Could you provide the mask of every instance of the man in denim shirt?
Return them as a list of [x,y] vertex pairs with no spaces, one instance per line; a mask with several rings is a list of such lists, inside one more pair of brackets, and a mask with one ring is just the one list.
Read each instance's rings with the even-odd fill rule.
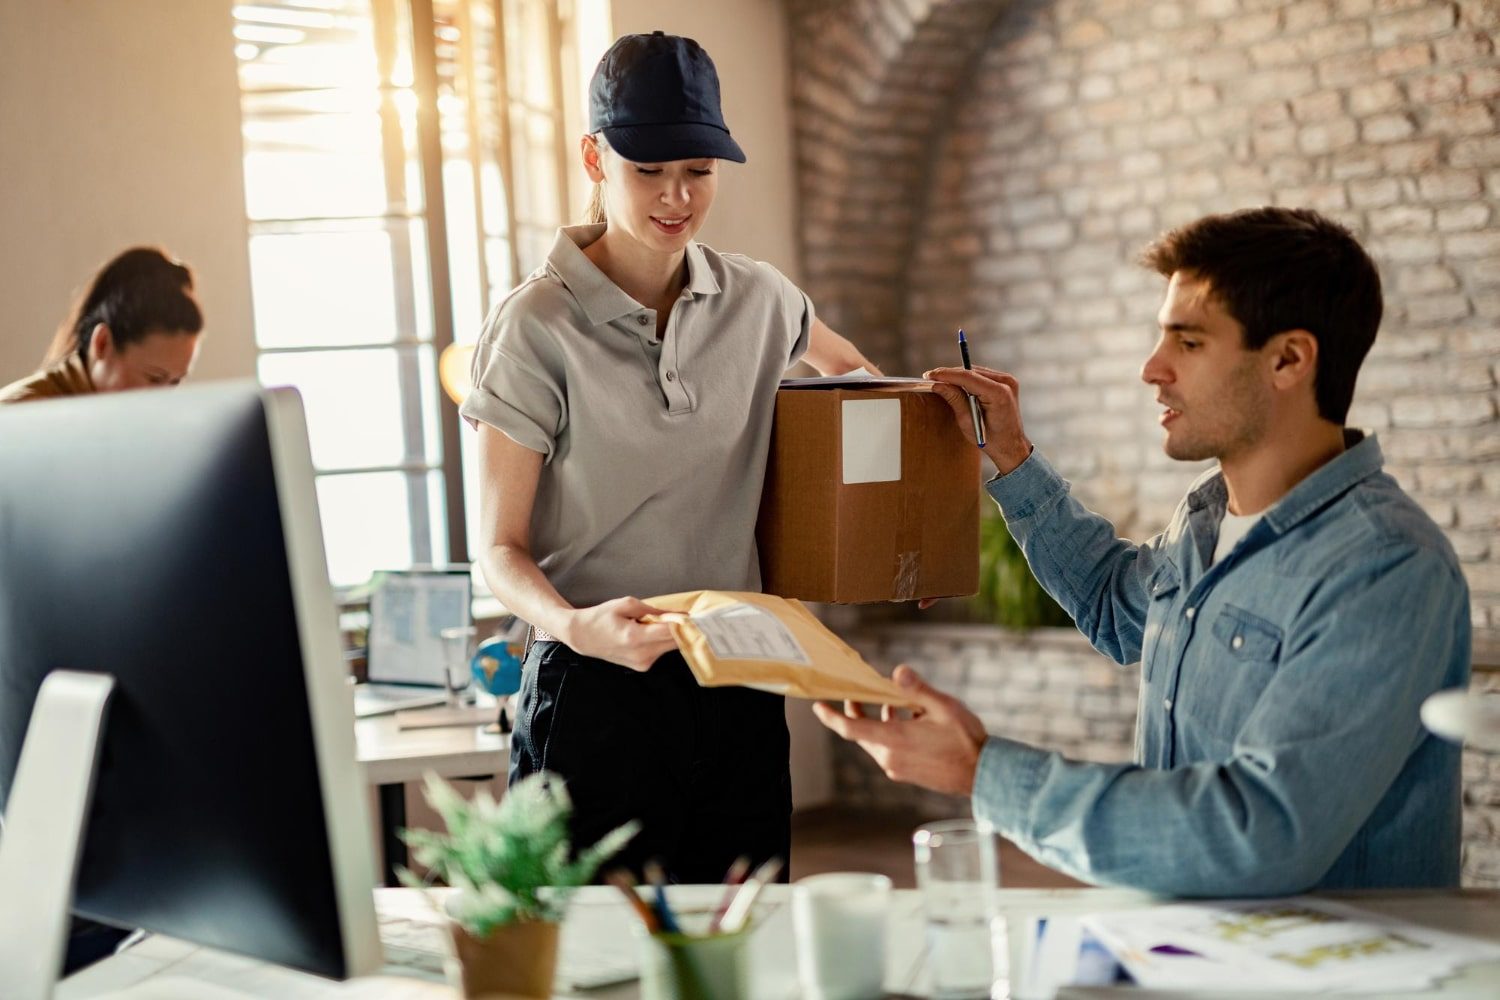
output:
[[1382,311],[1379,275],[1349,231],[1309,210],[1265,208],[1206,218],[1164,235],[1142,259],[1170,280],[1159,315],[1160,339],[1141,372],[1162,408],[1166,454],[1183,461],[1218,460],[1179,505],[1164,533],[1139,546],[1118,538],[1107,520],[1086,510],[1022,432],[1016,379],[991,369],[942,369],[929,373],[972,438],[966,390],[981,402],[997,476],[986,484],[1038,578],[1100,651],[1120,663],[1142,662],[1134,764],[1083,763],[986,733],[974,713],[900,666],[896,675],[921,706],[910,718],[865,719],[855,707],[816,706],[824,724],[862,745],[891,777],[954,794],[972,794],[974,812],[1037,859],[1084,880],[1186,896],[1276,895],[1316,888],[1437,887],[1457,885],[1461,811],[1459,751],[1423,731],[1417,710],[1430,693],[1467,683],[1470,655],[1469,596],[1454,553],[1439,529],[1387,473],[1376,437],[1343,427],[1359,367],[1374,339]]

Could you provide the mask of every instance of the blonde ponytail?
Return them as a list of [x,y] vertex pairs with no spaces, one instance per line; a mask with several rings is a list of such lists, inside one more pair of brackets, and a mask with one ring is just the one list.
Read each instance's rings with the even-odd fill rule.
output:
[[585,213],[585,224],[599,224],[607,221],[602,183],[594,183]]
[[[607,223],[607,216],[602,182],[596,182],[593,186],[585,212],[585,224],[602,224]],[[610,147],[601,131],[588,136],[594,144],[602,165],[602,161],[606,152]]]

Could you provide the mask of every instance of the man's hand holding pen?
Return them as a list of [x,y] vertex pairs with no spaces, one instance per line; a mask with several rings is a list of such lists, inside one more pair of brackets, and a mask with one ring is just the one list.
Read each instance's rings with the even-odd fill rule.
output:
[[1004,372],[977,365],[970,370],[959,367],[943,367],[924,372],[924,377],[936,382],[934,389],[952,408],[958,425],[969,440],[977,442],[971,417],[969,395],[976,399],[982,412],[986,438],[983,450],[995,465],[999,474],[1006,475],[1024,462],[1031,452],[1032,446],[1023,429],[1019,406],[1019,384],[1014,377]]

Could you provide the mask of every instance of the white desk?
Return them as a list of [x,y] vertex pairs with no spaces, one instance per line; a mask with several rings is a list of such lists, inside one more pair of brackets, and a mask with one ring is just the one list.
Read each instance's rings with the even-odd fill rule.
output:
[[[215,987],[237,991],[233,996],[260,996],[299,1000],[342,998],[346,1000],[450,1000],[457,995],[434,974],[392,968],[384,974],[339,984],[168,939],[151,938],[130,952],[102,962],[69,979],[58,993],[59,1000],[84,1000],[145,983],[175,986],[182,997],[216,1000]],[[1472,890],[1448,892],[1371,893],[1345,897],[1361,906],[1431,927],[1500,941],[1500,892]],[[793,1000],[798,997],[787,886],[774,886],[766,892],[767,904],[750,947],[755,1000]],[[894,892],[887,954],[886,987],[893,995],[922,996],[926,984],[919,898],[914,890]],[[1013,930],[1022,926],[1022,918],[1150,906],[1152,898],[1125,890],[1069,889],[1065,890],[1004,890],[1000,898]],[[614,947],[629,933],[630,914],[611,889],[592,887],[579,893],[564,929],[564,949],[572,945]],[[1500,996],[1499,962],[1471,967],[1422,996],[1482,998]],[[384,914],[421,915],[430,911],[412,889],[377,889],[377,908]],[[1060,997],[1112,997],[1133,1000],[1165,995],[1119,988],[1066,991]],[[602,1000],[622,1000],[638,996],[636,983],[576,994]],[[672,892],[692,893],[693,887],[680,887]],[[706,887],[712,898],[719,887]]]
[[383,853],[382,870],[387,885],[395,885],[393,865],[406,862],[406,846],[394,832],[406,824],[404,783],[419,781],[430,771],[444,778],[462,778],[504,774],[508,766],[509,735],[485,734],[482,726],[470,725],[401,730],[394,713],[355,720],[356,756],[368,783],[378,788],[380,839]]
[[387,785],[421,780],[428,770],[448,778],[504,772],[508,765],[509,735],[485,734],[482,726],[468,725],[402,730],[397,727],[396,713],[357,719],[355,725],[357,759],[370,785]]

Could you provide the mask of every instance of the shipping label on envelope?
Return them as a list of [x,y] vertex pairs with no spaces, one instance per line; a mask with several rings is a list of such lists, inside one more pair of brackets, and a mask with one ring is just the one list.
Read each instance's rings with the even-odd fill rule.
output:
[[810,667],[812,662],[803,646],[797,641],[788,627],[767,610],[745,603],[735,603],[710,611],[689,616],[691,622],[702,632],[715,656],[721,659],[779,660]]

